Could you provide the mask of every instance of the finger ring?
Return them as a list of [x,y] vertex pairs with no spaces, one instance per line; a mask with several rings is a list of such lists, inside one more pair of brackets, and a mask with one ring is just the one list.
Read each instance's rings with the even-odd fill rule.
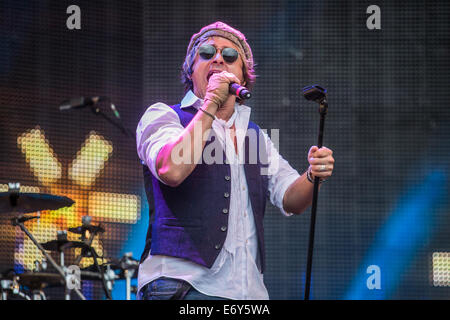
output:
[[319,169],[319,171],[326,171],[326,165],[321,165]]

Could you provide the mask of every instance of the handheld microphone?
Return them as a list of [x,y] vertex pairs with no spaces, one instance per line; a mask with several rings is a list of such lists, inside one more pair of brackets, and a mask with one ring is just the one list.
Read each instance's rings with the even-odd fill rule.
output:
[[64,111],[72,109],[82,108],[94,105],[105,99],[102,97],[97,96],[95,97],[82,97],[74,98],[69,100],[63,101],[59,107],[60,111]]
[[231,83],[229,87],[229,92],[234,95],[244,100],[245,99],[250,99],[251,97],[251,92],[246,88],[236,83]]

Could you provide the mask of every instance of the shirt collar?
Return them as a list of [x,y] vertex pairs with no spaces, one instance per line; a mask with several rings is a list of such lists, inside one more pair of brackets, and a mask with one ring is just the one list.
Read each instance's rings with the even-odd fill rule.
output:
[[181,108],[186,108],[192,106],[196,108],[197,109],[202,105],[203,101],[203,100],[197,97],[192,91],[193,90],[189,90],[184,97],[181,102]]

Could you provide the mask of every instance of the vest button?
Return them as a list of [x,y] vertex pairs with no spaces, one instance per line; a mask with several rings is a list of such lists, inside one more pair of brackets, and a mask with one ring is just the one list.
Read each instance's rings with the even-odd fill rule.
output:
[[225,192],[224,195],[225,198],[229,198],[230,194],[227,192]]
[[226,226],[222,226],[221,229],[221,231],[225,232],[227,229],[227,227]]
[[225,208],[221,211],[225,214],[229,213],[228,212],[228,209],[226,208]]
[[228,181],[232,178],[231,177],[227,175],[226,177],[225,175],[225,180]]
[[216,244],[215,247],[215,249],[218,249],[216,250],[220,249],[220,245],[218,244]]

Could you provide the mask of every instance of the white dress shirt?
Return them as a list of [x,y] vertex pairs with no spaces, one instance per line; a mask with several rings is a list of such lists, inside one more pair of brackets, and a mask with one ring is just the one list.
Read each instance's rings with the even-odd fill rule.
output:
[[[216,117],[212,124],[212,128],[221,145],[225,152],[231,171],[231,186],[229,215],[227,236],[223,247],[212,267],[208,268],[187,260],[175,257],[159,255],[149,255],[139,268],[138,277],[138,291],[146,284],[160,277],[167,277],[185,280],[197,290],[206,295],[242,300],[246,299],[257,300],[269,299],[268,293],[263,281],[263,277],[256,264],[258,247],[257,236],[244,168],[243,164],[239,160],[239,154],[243,154],[244,140],[251,112],[250,107],[236,103],[233,115],[227,122]],[[149,168],[153,175],[161,181],[158,176],[155,168],[157,155],[161,148],[171,140],[180,135],[184,129],[176,112],[167,105],[162,103],[156,103],[148,108],[138,124],[137,131],[137,151],[140,158]],[[269,181],[268,186],[271,203],[279,208],[284,215],[288,216],[293,215],[284,211],[282,203],[285,192],[290,185],[300,176],[281,156],[266,133],[262,131],[266,141],[269,165]],[[192,106],[198,109],[204,103],[189,90],[181,102],[181,108]],[[235,123],[238,154],[236,154],[234,144],[228,131]]]

